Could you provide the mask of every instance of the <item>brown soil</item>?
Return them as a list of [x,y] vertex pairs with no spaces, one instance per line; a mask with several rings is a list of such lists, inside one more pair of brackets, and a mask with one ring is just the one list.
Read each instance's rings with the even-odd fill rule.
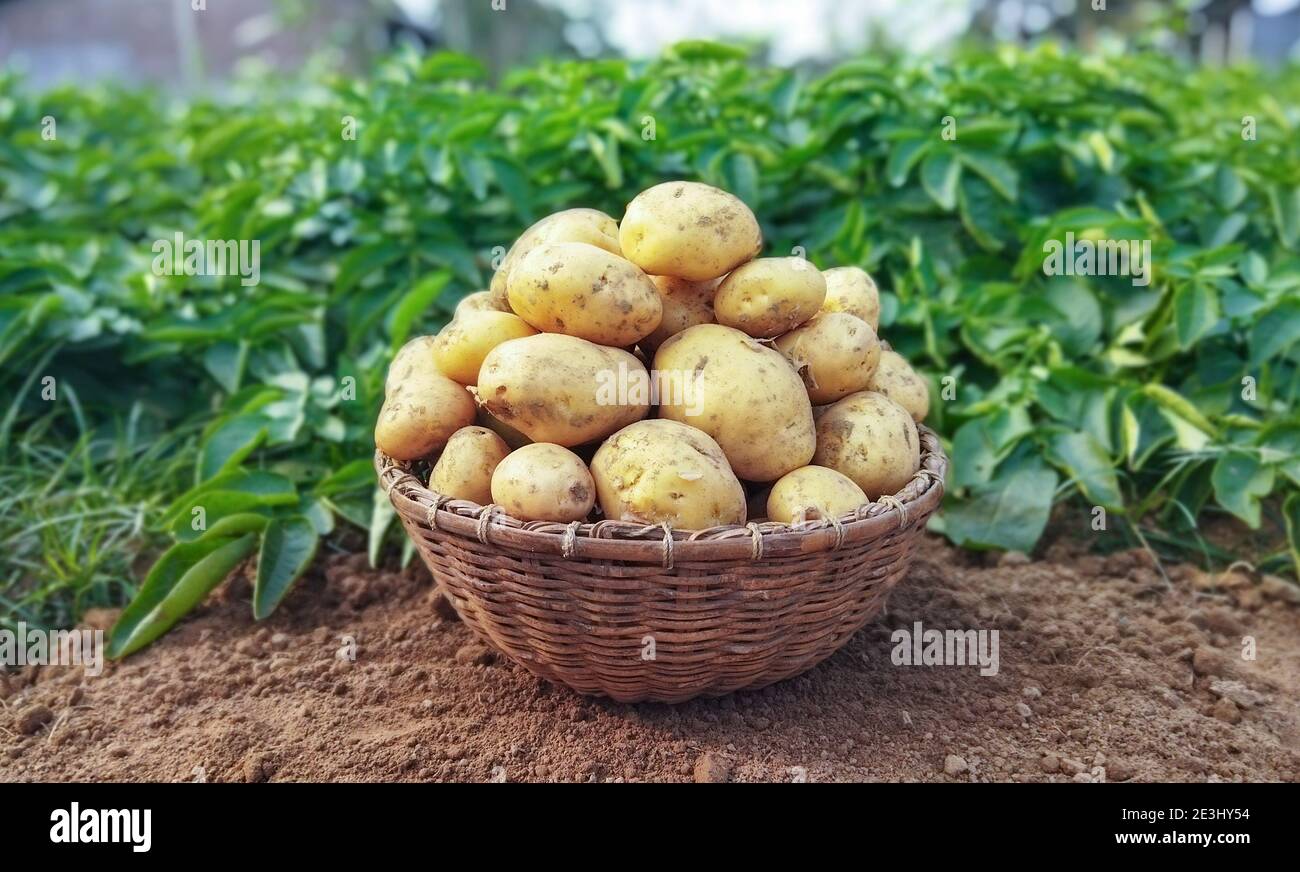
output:
[[[392,780],[739,781],[1012,780],[1017,781],[1300,780],[1300,611],[1294,586],[1273,577],[1205,576],[1190,567],[1172,567],[1168,582],[1142,551],[1087,557],[1058,542],[1043,561],[966,555],[931,537],[885,613],[827,662],[799,678],[756,692],[680,705],[622,705],[577,697],[495,657],[439,605],[426,571],[370,572],[359,554],[326,559],[265,625],[251,620],[247,580],[233,580],[193,618],[145,652],[90,679],[79,669],[42,669],[0,676],[0,780]],[[1001,671],[985,678],[973,667],[894,666],[890,634],[917,621],[936,629],[998,629]],[[1258,659],[1242,659],[1242,636],[1254,637]],[[355,661],[337,657],[349,637],[356,640]]]

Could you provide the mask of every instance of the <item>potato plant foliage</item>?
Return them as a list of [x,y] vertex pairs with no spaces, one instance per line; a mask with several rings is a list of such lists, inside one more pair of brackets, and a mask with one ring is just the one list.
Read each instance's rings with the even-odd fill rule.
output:
[[[1300,77],[1295,70],[1195,70],[1155,55],[1084,58],[1057,49],[973,51],[943,62],[864,57],[817,75],[753,66],[739,49],[692,42],[652,62],[548,62],[493,82],[465,55],[397,53],[368,79],[307,82],[284,91],[262,86],[227,104],[100,88],[29,95],[14,78],[0,78],[0,383],[8,400],[0,427],[0,463],[16,466],[18,435],[40,425],[46,444],[60,445],[131,423],[134,433],[174,439],[191,454],[150,522],[177,540],[152,570],[114,637],[116,654],[148,642],[177,605],[194,601],[246,554],[260,552],[256,613],[273,609],[339,519],[367,528],[376,552],[392,522],[385,499],[374,500],[371,435],[389,357],[408,337],[440,327],[462,295],[488,286],[494,265],[522,229],[544,214],[578,205],[620,216],[634,193],[665,178],[693,178],[736,192],[763,220],[765,255],[805,254],[819,266],[859,264],[882,288],[881,332],[931,380],[931,424],[946,437],[954,465],[940,531],[970,548],[1032,549],[1057,501],[1105,508],[1111,534],[1210,547],[1195,531],[1208,512],[1289,533],[1290,551],[1268,559],[1279,566],[1297,556],[1300,533],[1300,349]],[[188,239],[260,241],[260,284],[246,286],[235,276],[155,275],[153,245],[180,232]],[[1122,276],[1045,276],[1044,242],[1078,239],[1150,240],[1153,266],[1148,286]]]

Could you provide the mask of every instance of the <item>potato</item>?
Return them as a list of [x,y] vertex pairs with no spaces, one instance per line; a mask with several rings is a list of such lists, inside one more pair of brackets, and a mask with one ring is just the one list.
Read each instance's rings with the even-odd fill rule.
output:
[[482,290],[467,295],[458,302],[454,311],[453,318],[457,318],[468,312],[487,311],[510,311],[496,301],[489,290]]
[[618,224],[612,217],[598,210],[586,208],[575,208],[551,214],[530,226],[515,242],[507,252],[490,283],[490,294],[497,308],[508,310],[508,278],[513,267],[535,248],[542,244],[556,242],[581,242],[594,245],[616,255],[621,255],[618,239]]
[[758,254],[762,247],[761,229],[752,211],[738,197],[714,187],[689,181],[675,181],[660,184],[641,192],[628,205],[619,228],[619,241],[623,255],[647,273],[699,281],[720,277]]
[[494,417],[536,442],[548,442],[570,447],[600,439],[645,416],[649,407],[649,392],[618,394],[617,385],[650,380],[644,366],[634,355],[619,349],[606,348],[573,336],[545,333],[501,343],[489,353],[480,372],[478,392],[482,404]]
[[476,385],[483,360],[492,349],[503,342],[537,334],[536,330],[515,314],[496,311],[470,311],[448,323],[432,342],[433,358],[440,371],[463,385]]
[[662,306],[656,287],[647,275],[630,262],[595,246],[578,242],[540,244],[513,266],[508,283],[508,295],[512,310],[538,330],[571,335],[607,346],[630,346],[654,330],[660,322]]
[[716,440],[739,478],[754,481],[771,481],[811,461],[816,442],[810,400],[801,380],[781,354],[737,330],[717,324],[696,325],[666,340],[655,355],[654,367],[664,382],[684,384],[681,403],[661,390],[659,416],[698,427]]
[[714,311],[718,323],[739,329],[753,337],[770,338],[786,332],[812,318],[822,307],[826,292],[826,285],[821,273],[806,259],[795,257],[757,259],[739,266],[720,283],[714,298]]
[[797,524],[809,520],[838,518],[855,510],[869,501],[861,488],[845,475],[832,469],[820,466],[805,466],[786,474],[773,485],[766,504],[768,519],[787,524]]
[[415,369],[437,368],[433,362],[432,347],[436,336],[427,335],[411,338],[398,350],[390,364],[385,383],[385,396],[391,394],[395,386],[404,378],[409,377]]
[[822,307],[822,312],[842,312],[859,317],[870,325],[874,331],[879,331],[880,305],[878,290],[874,280],[860,267],[835,267],[822,272],[826,285],[826,297]]
[[922,422],[928,413],[930,400],[928,386],[924,379],[918,375],[901,355],[891,350],[884,350],[868,389],[884,395],[905,408],[916,422]]
[[500,437],[512,451],[532,442],[528,437],[514,428],[503,423],[488,411],[477,394],[477,388],[470,388],[471,392],[475,397],[477,405],[476,425],[490,430]]
[[475,402],[466,388],[438,371],[432,360],[409,360],[389,392],[380,411],[375,430],[375,441],[378,448],[394,459],[405,461],[427,457],[442,448],[456,431],[473,423],[475,415]]
[[880,393],[864,391],[849,396],[833,404],[816,423],[817,445],[813,463],[842,473],[856,483],[870,499],[894,494],[903,488],[919,469],[919,439],[915,423],[905,409]]
[[448,441],[431,472],[429,486],[434,492],[456,499],[466,500],[483,505],[492,502],[491,485],[493,472],[499,463],[511,452],[500,436],[485,428],[477,426],[468,426],[456,431]]
[[590,473],[579,457],[562,446],[548,443],[534,443],[512,452],[497,465],[491,480],[492,501],[502,506],[511,516],[521,520],[566,522],[579,521],[587,517],[595,503],[595,486]]
[[714,323],[713,298],[719,280],[715,279],[697,282],[666,276],[650,276],[660,294],[662,305],[662,316],[659,326],[639,342],[643,349],[655,350],[669,337],[697,324]]
[[775,344],[804,380],[811,402],[816,405],[831,403],[848,395],[868,388],[881,356],[880,342],[871,327],[858,317],[838,312],[819,314],[810,321],[779,337]]
[[668,523],[672,528],[694,530],[746,522],[746,494],[718,444],[707,433],[673,420],[653,419],[634,423],[612,435],[595,453],[591,469],[600,506],[606,518],[652,524]]

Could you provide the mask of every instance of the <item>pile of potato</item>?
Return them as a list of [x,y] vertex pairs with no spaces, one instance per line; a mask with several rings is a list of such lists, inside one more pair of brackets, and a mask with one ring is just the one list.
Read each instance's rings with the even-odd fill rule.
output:
[[[629,202],[622,223],[595,209],[572,209],[549,216],[530,227],[508,251],[488,290],[468,295],[440,334],[411,339],[393,360],[375,433],[377,447],[399,461],[432,461],[429,487],[440,494],[485,505],[493,502],[518,519],[570,522],[602,517],[691,530],[763,520],[792,523],[837,517],[903,487],[919,469],[918,423],[929,410],[928,388],[904,359],[878,341],[879,297],[874,281],[857,266],[818,270],[802,257],[759,257],[763,236],[753,212],[733,194],[700,183],[677,181],[653,186]],[[691,402],[658,402],[631,392],[613,404],[601,388],[617,372],[647,378],[647,364],[655,374],[689,375],[697,392]]]

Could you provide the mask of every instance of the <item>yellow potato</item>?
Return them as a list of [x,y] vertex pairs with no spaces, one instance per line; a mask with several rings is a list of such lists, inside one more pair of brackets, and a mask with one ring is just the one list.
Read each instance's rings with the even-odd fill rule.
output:
[[674,420],[642,420],[618,431],[603,443],[593,458],[591,469],[600,505],[606,518],[652,524],[666,523],[677,529],[699,530],[717,526],[745,523],[746,495],[718,444],[706,433]]
[[511,453],[497,465],[491,480],[492,501],[503,507],[509,515],[520,520],[568,522],[584,520],[595,505],[595,486],[590,473],[580,458],[571,451],[559,445],[547,443],[535,443],[521,448]]
[[840,472],[857,484],[870,499],[895,494],[904,487],[919,469],[919,439],[915,423],[905,409],[881,394],[864,390],[837,401],[816,421],[817,445],[813,463]]
[[478,392],[482,404],[494,417],[536,442],[549,442],[570,447],[600,439],[645,416],[649,407],[648,391],[619,390],[620,383],[630,388],[639,383],[648,387],[649,379],[644,366],[635,356],[620,349],[603,347],[579,338],[560,334],[545,333],[502,343],[489,353],[480,372]]
[[542,243],[513,266],[508,283],[509,302],[513,311],[538,330],[571,335],[607,346],[631,346],[658,326],[662,312],[662,305],[654,283],[635,265],[618,256],[586,243]]
[[497,434],[483,427],[469,426],[456,431],[448,441],[430,474],[429,487],[435,492],[455,499],[468,500],[484,506],[492,501],[491,488],[492,476],[496,467],[510,452],[509,447]]
[[822,312],[843,312],[860,318],[868,323],[874,331],[879,331],[880,303],[877,286],[868,273],[858,267],[837,267],[823,271],[826,287],[826,297],[822,307]]
[[843,313],[833,312],[820,314],[805,324],[777,338],[776,346],[803,378],[812,403],[816,405],[831,403],[848,395],[868,388],[881,356],[880,343],[874,331],[862,319]]
[[754,337],[771,338],[791,330],[816,315],[824,302],[826,287],[822,274],[806,259],[795,257],[755,259],[738,267],[721,282],[714,297],[714,312],[718,323],[741,330]]
[[669,276],[698,281],[721,277],[740,264],[756,256],[762,247],[761,229],[752,211],[737,197],[720,189],[696,182],[676,181],[659,184],[641,192],[628,205],[619,229],[619,242],[624,256],[649,274]]
[[662,316],[659,326],[639,343],[642,348],[651,351],[656,349],[669,337],[697,324],[714,323],[713,298],[719,280],[715,279],[697,282],[666,276],[650,276],[659,291],[662,303]]
[[435,363],[442,372],[461,384],[476,385],[483,360],[492,349],[503,342],[537,334],[536,330],[515,314],[496,311],[471,311],[455,319],[445,326],[435,339],[432,347]]
[[439,372],[430,360],[412,361],[391,388],[380,411],[375,430],[375,440],[378,448],[396,460],[413,460],[430,456],[443,447],[455,431],[473,423],[475,415],[475,402],[466,388]]
[[436,366],[433,360],[433,344],[436,337],[431,335],[410,338],[398,351],[390,364],[385,383],[385,396],[391,394],[395,386],[404,378],[408,377],[417,369],[421,371]]
[[541,244],[559,242],[581,242],[594,245],[616,255],[621,255],[618,239],[618,224],[612,217],[596,209],[576,208],[555,213],[536,222],[520,236],[505,255],[490,284],[490,294],[497,308],[508,310],[508,278],[513,267],[535,248]]
[[695,426],[716,439],[738,477],[752,481],[771,481],[811,461],[816,441],[810,402],[802,381],[781,354],[737,330],[720,325],[706,324],[692,327],[666,340],[655,355],[654,367],[663,382],[681,385],[681,401],[661,389],[659,416]]
[[884,395],[906,409],[916,422],[922,422],[928,413],[930,404],[928,385],[912,368],[902,356],[891,350],[883,350],[879,362],[868,389]]
[[470,294],[461,299],[455,307],[453,318],[457,318],[468,312],[485,311],[509,311],[508,308],[504,308],[494,300],[490,291],[482,290]]
[[476,424],[497,433],[512,451],[532,442],[529,438],[514,428],[505,424],[491,414],[483,404],[477,393],[477,388],[470,388],[471,392],[475,397],[477,405]]
[[863,490],[848,477],[832,469],[820,466],[806,466],[786,474],[773,485],[766,504],[768,519],[790,525],[812,520],[838,518],[869,502]]

